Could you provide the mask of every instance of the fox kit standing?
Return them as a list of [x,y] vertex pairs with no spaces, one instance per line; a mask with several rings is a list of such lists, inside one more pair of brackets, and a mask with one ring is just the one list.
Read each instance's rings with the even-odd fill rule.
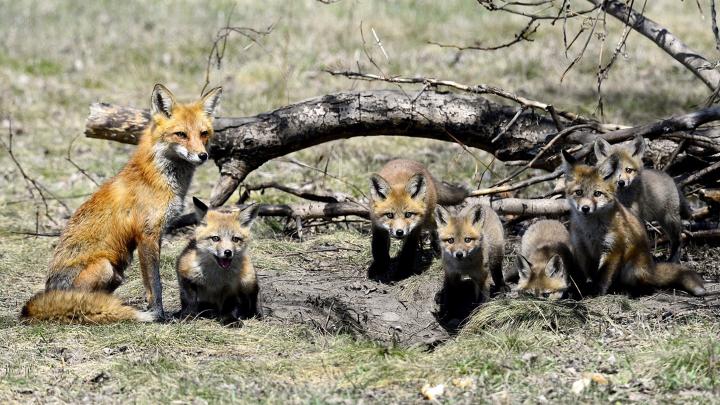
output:
[[368,276],[374,279],[388,272],[390,263],[390,237],[405,241],[399,256],[398,276],[405,277],[413,273],[416,254],[423,230],[430,230],[434,249],[439,250],[433,216],[433,212],[437,204],[452,205],[460,203],[468,194],[465,190],[437,182],[421,163],[410,160],[394,160],[387,163],[379,172],[370,176],[370,191],[371,195],[370,216],[373,225],[372,244],[373,262],[368,271]]
[[612,145],[600,137],[595,141],[594,149],[598,162],[598,166],[608,165],[608,158],[615,155],[619,161],[611,178],[617,183],[617,197],[621,203],[627,207],[643,221],[657,221],[670,239],[670,260],[679,263],[682,227],[681,217],[689,217],[689,210],[686,200],[680,193],[674,181],[670,176],[663,172],[651,169],[644,169],[642,160],[645,150],[645,142],[641,136],[636,136],[630,145]]
[[624,290],[632,294],[640,294],[656,288],[677,288],[682,289],[694,295],[704,295],[705,291],[702,278],[695,272],[680,265],[672,263],[663,263],[655,264],[650,254],[649,243],[644,226],[636,216],[615,198],[616,183],[612,178],[619,164],[619,156],[610,157],[606,171],[577,163],[571,155],[563,151],[563,169],[565,173],[566,195],[571,205],[571,238],[574,255],[579,266],[587,272],[592,281],[593,292],[599,295],[605,295],[611,288]]
[[206,314],[216,316],[226,323],[261,315],[261,311],[258,301],[259,288],[255,271],[247,253],[247,247],[250,241],[250,227],[257,215],[258,207],[253,205],[239,211],[234,211],[219,209],[208,211],[208,207],[197,199],[193,199],[199,223],[195,230],[195,234],[177,260],[176,267],[180,290],[181,308],[179,316],[184,317]]
[[[220,88],[213,89],[193,104],[177,104],[170,90],[159,84],[154,87],[151,99],[152,118],[130,160],[118,175],[106,182],[73,215],[62,234],[51,261],[45,291],[37,294],[23,308],[21,316],[37,320],[54,320],[68,322],[103,323],[125,320],[164,319],[159,266],[161,237],[167,223],[182,211],[184,198],[196,167],[208,159],[206,146],[213,133],[212,120],[221,92]],[[151,314],[141,313],[124,305],[110,294],[121,284],[135,248],[138,249],[141,273]]]
[[490,275],[497,288],[505,286],[502,271],[502,262],[504,254],[504,234],[502,224],[498,216],[491,207],[483,204],[478,204],[466,207],[454,215],[444,208],[439,206],[435,210],[441,248],[444,271],[443,295],[446,301],[460,284],[463,277],[469,277],[474,283],[474,295],[472,302],[476,304],[485,301],[489,298]]
[[517,290],[539,297],[554,299],[563,298],[573,285],[582,281],[574,273],[574,260],[571,250],[570,234],[561,222],[553,220],[542,220],[535,223],[528,228],[522,237],[520,250],[516,262],[519,278]]

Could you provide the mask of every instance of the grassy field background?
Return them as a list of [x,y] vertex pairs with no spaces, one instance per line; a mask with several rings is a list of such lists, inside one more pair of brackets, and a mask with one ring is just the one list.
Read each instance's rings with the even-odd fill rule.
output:
[[[328,5],[315,1],[93,1],[0,1],[0,136],[8,146],[8,126],[14,127],[13,152],[25,171],[53,196],[46,207],[31,192],[5,148],[0,155],[0,402],[275,402],[418,402],[423,384],[447,386],[439,401],[452,403],[589,402],[719,402],[720,344],[717,308],[689,309],[657,300],[605,297],[584,302],[581,313],[554,312],[550,303],[528,301],[519,309],[498,300],[483,310],[491,318],[538,308],[555,319],[529,314],[528,321],[483,323],[429,352],[423,348],[387,346],[341,334],[328,334],[306,325],[249,320],[243,329],[224,328],[211,321],[166,324],[97,326],[20,325],[16,316],[24,301],[43,286],[46,268],[56,237],[26,237],[16,232],[57,233],[74,209],[97,187],[68,160],[69,156],[98,183],[110,177],[125,163],[133,147],[82,137],[89,104],[97,100],[146,108],[153,83],[163,82],[184,100],[197,97],[204,81],[206,59],[215,33],[230,18],[232,25],[274,30],[255,45],[240,37],[231,38],[221,70],[211,70],[212,84],[224,86],[220,116],[252,115],[313,96],[354,88],[383,88],[387,86],[330,77],[321,68],[374,69],[365,57],[359,28],[361,21],[367,38],[373,27],[384,43],[388,59],[371,43],[367,47],[386,74],[434,76],[466,83],[489,83],[584,114],[595,113],[598,47],[591,44],[584,59],[560,82],[560,77],[579,48],[563,53],[561,24],[542,27],[533,41],[495,52],[457,53],[427,43],[431,41],[467,44],[476,41],[489,45],[505,42],[526,23],[520,18],[487,12],[474,1],[342,1]],[[328,190],[354,193],[348,183],[364,189],[366,175],[394,156],[422,160],[439,178],[475,186],[491,181],[477,178],[479,163],[458,145],[425,140],[376,137],[333,142],[293,154],[292,158],[327,169],[338,181],[278,158],[250,174],[248,184],[271,179],[297,185],[321,179]],[[691,109],[704,101],[708,90],[683,68],[642,37],[632,32],[625,50],[604,85],[606,121],[639,124]],[[326,243],[358,245],[362,251],[321,258],[337,265],[362,277],[369,260],[369,236],[355,229],[310,235],[303,243],[281,233],[277,222],[260,221],[252,252],[260,275],[269,270],[299,273],[318,271],[313,253],[280,259],[277,252],[309,252]],[[717,58],[707,6],[702,17],[694,1],[648,1],[646,13],[713,60]],[[162,262],[166,307],[173,311],[178,305],[173,264],[184,243],[182,235],[167,239]],[[691,266],[712,278],[719,274],[720,250],[692,247],[687,258]],[[212,163],[200,168],[190,193],[207,199],[218,172]],[[118,295],[139,306],[142,287],[135,262]],[[606,42],[612,50],[622,28],[609,16]],[[578,395],[572,392],[573,384],[590,375],[602,374]],[[253,199],[290,203],[293,198],[270,191]],[[491,157],[473,150],[487,164]],[[440,278],[437,264],[430,273]]]

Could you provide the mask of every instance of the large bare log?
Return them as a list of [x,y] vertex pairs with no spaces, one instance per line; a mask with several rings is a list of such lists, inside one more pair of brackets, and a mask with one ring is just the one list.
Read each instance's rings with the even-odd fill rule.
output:
[[[408,93],[397,91],[364,91],[335,93],[307,100],[252,117],[242,118],[218,118],[215,122],[215,134],[210,154],[220,169],[221,177],[214,190],[210,202],[212,206],[222,205],[249,173],[271,159],[328,141],[358,136],[389,135],[411,136],[457,142],[489,151],[502,160],[530,159],[547,136],[555,131],[554,121],[529,111],[520,113],[510,128],[504,128],[517,114],[516,108],[495,103],[476,95],[424,91],[419,93]],[[98,103],[93,105],[86,126],[86,136],[98,138],[136,144],[149,114],[143,110]],[[504,136],[492,143],[492,139],[502,130]]]
[[[531,160],[534,168],[553,169],[557,164],[556,159],[532,159],[539,150],[557,134],[556,122],[550,118],[492,102],[476,94],[457,94],[426,90],[416,93],[384,90],[379,91],[343,92],[313,98],[252,117],[232,118],[219,118],[215,120],[216,135],[211,146],[211,155],[220,169],[220,178],[213,191],[210,203],[213,207],[222,205],[251,171],[274,158],[328,141],[358,136],[391,135],[409,136],[457,142],[488,151],[501,160]],[[560,148],[572,144],[583,144],[585,148],[575,154],[580,156],[588,153],[595,138],[599,135],[613,143],[639,134],[649,138],[660,137],[678,140],[687,139],[687,150],[705,151],[704,156],[720,151],[717,139],[680,131],[690,131],[705,123],[720,120],[720,107],[712,107],[640,126],[599,134],[593,131],[576,132],[558,141],[547,155],[556,154]],[[136,143],[149,119],[148,111],[100,103],[92,105],[86,126],[87,137],[106,139],[128,143]],[[716,157],[710,157],[711,162],[717,161]]]

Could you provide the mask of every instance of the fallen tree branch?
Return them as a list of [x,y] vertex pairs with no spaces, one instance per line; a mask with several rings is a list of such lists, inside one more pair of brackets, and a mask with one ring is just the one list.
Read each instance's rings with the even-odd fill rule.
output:
[[626,22],[633,29],[655,43],[665,52],[683,65],[704,83],[712,92],[720,85],[720,74],[713,63],[699,53],[692,49],[667,29],[654,21],[631,9],[625,4],[616,0],[586,0],[594,5],[602,7],[606,12],[621,21]]

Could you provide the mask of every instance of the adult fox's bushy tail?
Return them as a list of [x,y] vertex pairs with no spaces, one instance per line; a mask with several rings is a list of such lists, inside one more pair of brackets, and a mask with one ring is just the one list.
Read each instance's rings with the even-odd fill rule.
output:
[[703,285],[703,281],[700,275],[695,272],[680,265],[672,263],[658,263],[655,268],[655,277],[653,281],[654,286],[660,288],[675,288],[684,290],[696,296],[700,296],[705,295],[706,291]]
[[62,323],[83,324],[105,324],[123,321],[152,322],[154,318],[151,313],[139,311],[122,303],[120,299],[106,292],[92,292],[76,290],[52,290],[38,293],[27,302],[21,312],[21,318],[30,321],[53,321]]

